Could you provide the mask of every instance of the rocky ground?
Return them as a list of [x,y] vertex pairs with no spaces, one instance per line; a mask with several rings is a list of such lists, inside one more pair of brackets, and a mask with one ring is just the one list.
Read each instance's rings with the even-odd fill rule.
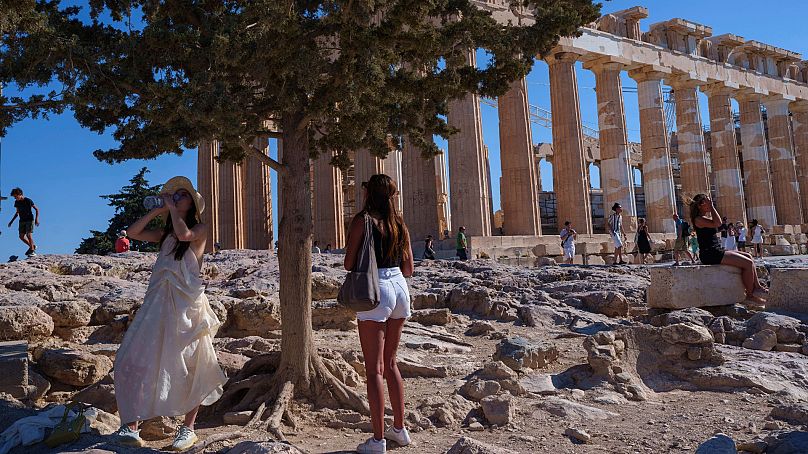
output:
[[[644,296],[650,280],[647,268],[638,266],[607,267],[561,266],[521,268],[482,260],[466,262],[444,261],[418,264],[411,285],[415,314],[405,328],[398,360],[407,384],[408,425],[414,433],[412,446],[390,450],[403,453],[610,452],[693,452],[706,440],[714,453],[725,443],[749,452],[787,453],[808,451],[808,324],[792,316],[749,310],[739,305],[665,312],[647,309]],[[76,398],[102,409],[94,431],[58,451],[156,452],[169,446],[177,421],[166,417],[143,425],[148,449],[120,449],[103,436],[118,427],[110,370],[119,341],[143,299],[154,255],[131,253],[112,256],[42,256],[21,262],[0,265],[0,340],[28,340],[31,366],[25,393],[19,400],[0,393],[0,432],[19,417],[33,414],[37,408]],[[220,361],[230,378],[259,358],[279,349],[278,260],[268,252],[226,251],[207,257],[203,272],[208,283],[207,294],[224,324],[215,341]],[[362,359],[352,315],[333,301],[343,274],[340,255],[315,256],[313,287],[316,344],[345,382],[364,393]],[[369,422],[362,414],[343,409],[313,408],[302,400],[292,404],[298,428],[284,427],[290,443],[303,452],[350,452],[368,436]],[[210,443],[195,452],[298,452],[269,442],[271,437],[264,431],[242,427],[250,413],[229,413],[219,406],[202,413],[197,433]],[[791,257],[760,264],[764,278],[769,267],[808,266],[808,257]],[[14,449],[12,453],[50,452],[43,445]]]

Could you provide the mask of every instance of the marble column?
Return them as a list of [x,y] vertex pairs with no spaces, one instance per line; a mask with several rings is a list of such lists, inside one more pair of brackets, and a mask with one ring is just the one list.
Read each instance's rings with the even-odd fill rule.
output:
[[[257,157],[247,155],[244,160],[242,166],[244,171],[243,192],[243,199],[244,245],[245,249],[263,250],[272,249],[271,191],[269,167]],[[268,139],[260,139],[256,141],[255,146],[266,154],[268,153]]]
[[675,190],[671,162],[669,138],[667,130],[662,92],[662,80],[666,74],[644,69],[629,72],[630,76],[637,82],[640,117],[641,145],[643,156],[643,186],[645,197],[647,221],[651,232],[662,233],[675,233],[675,226],[671,215],[676,212]]
[[330,164],[331,159],[335,153],[321,153],[313,162],[314,199],[313,208],[314,234],[313,241],[318,241],[321,249],[330,244],[333,249],[340,249],[345,246],[346,234],[343,224],[343,207],[342,174],[340,169]]
[[214,243],[218,241],[218,209],[219,205],[218,200],[218,163],[215,159],[218,153],[218,142],[214,140],[200,142],[198,150],[198,162],[197,189],[202,196],[205,204],[205,209],[201,216],[202,222],[206,223],[208,227],[206,244],[205,245],[205,252],[214,252]]
[[741,133],[744,181],[748,218],[756,219],[767,228],[777,224],[777,217],[772,193],[767,148],[761,111],[760,96],[755,94],[742,94],[737,97],[740,113]]
[[764,102],[767,112],[768,133],[769,141],[769,158],[773,195],[778,223],[793,225],[803,223],[800,188],[798,184],[795,157],[789,118],[789,108],[790,100],[779,97],[768,97]]
[[219,242],[222,249],[240,249],[244,247],[242,198],[243,176],[242,166],[230,161],[224,161],[219,164]]
[[[453,223],[456,227],[465,226],[467,235],[474,236],[491,236],[491,210],[488,191],[489,181],[482,132],[481,116],[478,95],[466,94],[463,98],[451,101],[449,105],[448,122],[450,127],[460,130],[448,138],[448,150],[450,185],[450,200]],[[471,66],[476,66],[476,53],[472,50],[468,52],[467,63]]]
[[746,207],[743,184],[743,177],[741,173],[734,118],[732,110],[731,99],[734,89],[721,85],[712,85],[704,89],[708,96],[710,120],[710,134],[712,149],[711,154],[712,176],[716,191],[716,205],[719,212],[733,222],[740,221],[745,225],[747,224]]
[[499,157],[502,168],[502,177],[500,181],[500,198],[504,215],[503,230],[506,235],[541,235],[541,220],[539,214],[538,180],[533,162],[533,142],[530,129],[530,109],[527,97],[527,86],[524,77],[512,83],[509,91],[497,99],[499,119]]
[[446,153],[441,149],[441,153],[434,158],[437,191],[439,227],[439,233],[443,234],[446,231],[452,232],[451,216],[451,212],[449,204],[449,183],[446,168]]
[[578,86],[575,65],[578,55],[573,53],[559,52],[546,58],[549,66],[549,72],[552,116],[553,162],[554,189],[556,196],[557,216],[559,229],[567,219],[572,223],[579,234],[593,234],[589,177],[584,151]]
[[364,206],[364,191],[360,183],[368,181],[371,176],[376,174],[385,173],[385,169],[384,160],[370,154],[369,150],[363,149],[355,151],[354,168],[355,192],[355,214],[362,210]]
[[801,191],[801,204],[803,219],[808,221],[808,101],[799,101],[791,105],[794,140],[794,149],[798,172],[797,174],[799,187]]
[[700,193],[711,194],[708,174],[706,150],[704,141],[696,81],[690,80],[674,80],[671,84],[674,90],[677,129],[678,149],[678,157],[680,165],[680,175],[683,194],[690,197]]
[[401,190],[403,182],[402,157],[402,150],[396,149],[389,152],[387,156],[384,159],[382,165],[384,170],[383,173],[387,174],[395,182],[398,189],[398,194],[394,199],[394,206],[399,212],[402,210],[403,202]]
[[603,191],[604,208],[608,209],[615,202],[622,204],[627,231],[636,231],[636,219],[637,213],[633,174],[631,166],[629,146],[626,128],[625,111],[622,89],[621,75],[622,65],[614,62],[597,63],[590,68],[596,75],[596,90],[598,105],[599,135],[601,161],[600,170],[601,187]]
[[509,91],[497,99],[498,105],[500,144],[500,157],[502,173],[500,198],[504,215],[503,230],[506,235],[541,235],[541,224],[538,201],[538,177],[535,170],[527,89],[525,79],[521,78],[511,84]]
[[439,197],[437,181],[435,170],[435,158],[424,159],[420,150],[411,144],[409,140],[405,139],[402,156],[403,196],[403,214],[410,233],[411,241],[422,241],[427,235],[431,235],[435,238],[441,238],[439,207]]

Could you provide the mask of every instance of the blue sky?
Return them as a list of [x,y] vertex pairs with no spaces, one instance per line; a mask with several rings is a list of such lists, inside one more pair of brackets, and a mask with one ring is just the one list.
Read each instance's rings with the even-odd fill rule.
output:
[[[192,150],[181,156],[167,156],[151,161],[134,161],[113,165],[101,163],[91,155],[95,149],[112,147],[113,141],[109,135],[99,135],[80,128],[69,113],[46,120],[26,120],[14,126],[2,141],[2,156],[0,160],[0,192],[7,197],[12,187],[21,186],[40,208],[42,225],[34,233],[41,253],[72,253],[82,238],[88,236],[90,229],[104,230],[113,212],[98,195],[117,192],[143,165],[150,169],[149,179],[154,183],[162,182],[175,175],[186,175],[195,180],[196,172],[196,152]],[[649,8],[650,16],[642,25],[644,31],[652,23],[678,17],[712,26],[716,35],[730,32],[808,55],[808,42],[803,32],[805,19],[808,15],[808,2],[796,2],[789,0],[774,0],[763,5],[759,0],[681,0],[677,1],[657,0],[638,1],[614,0],[604,4],[604,13],[643,4]],[[499,209],[499,163],[498,122],[496,109],[482,105],[483,137],[490,151],[494,207]],[[4,227],[14,214],[13,201],[7,200],[0,203],[0,216],[3,220],[0,238],[0,262],[13,254],[22,255],[26,247],[17,239],[16,224],[11,228]],[[583,122],[596,128],[597,121],[594,77],[590,72],[579,68],[578,75]],[[546,108],[550,107],[547,66],[539,61],[527,78],[530,103]],[[639,141],[639,125],[636,94],[626,93],[625,100],[629,138],[634,141]],[[533,142],[551,141],[550,130],[534,126]],[[545,189],[549,189],[550,176],[546,168],[542,175]],[[702,113],[706,125],[709,120],[704,97]],[[624,87],[635,87],[633,81],[624,77]]]

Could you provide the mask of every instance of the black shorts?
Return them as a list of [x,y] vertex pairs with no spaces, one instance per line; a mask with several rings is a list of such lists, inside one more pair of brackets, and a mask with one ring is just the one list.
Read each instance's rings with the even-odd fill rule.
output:
[[703,251],[698,254],[702,264],[709,265],[716,265],[721,264],[724,256],[725,251],[721,250],[715,251]]
[[32,233],[34,225],[34,221],[24,221],[20,220],[19,222],[18,229],[20,235]]

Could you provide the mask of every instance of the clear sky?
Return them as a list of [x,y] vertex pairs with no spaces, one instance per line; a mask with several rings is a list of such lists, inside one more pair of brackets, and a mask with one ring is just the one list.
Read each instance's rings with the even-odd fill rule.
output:
[[[7,197],[12,187],[19,186],[34,200],[41,210],[41,226],[34,232],[41,253],[72,253],[82,238],[88,236],[90,229],[104,230],[113,212],[98,195],[117,192],[143,165],[152,170],[148,177],[152,183],[162,182],[174,175],[186,175],[195,181],[196,171],[196,153],[193,149],[182,156],[167,156],[151,161],[133,161],[110,166],[94,159],[91,151],[111,146],[113,142],[109,135],[99,135],[80,128],[69,113],[48,119],[28,120],[15,125],[2,140],[2,157],[0,161],[0,192]],[[677,17],[712,26],[715,34],[732,33],[808,55],[808,42],[804,27],[808,11],[808,1],[774,0],[767,2],[756,0],[651,0],[641,1],[614,0],[604,3],[603,12],[609,12],[644,4],[649,9],[650,17],[641,23],[644,31],[653,23]],[[499,162],[498,123],[496,109],[482,105],[483,136],[490,152],[494,208],[499,209]],[[5,226],[14,214],[13,200],[0,203],[0,216],[3,220],[0,238],[0,262],[13,254],[22,256],[26,248],[17,237],[16,223],[11,229]],[[594,76],[588,71],[579,70],[578,75],[583,122],[596,128],[597,120]],[[546,108],[550,107],[547,66],[539,61],[528,77],[530,103]],[[625,100],[629,138],[633,141],[639,141],[639,125],[636,94],[626,93]],[[550,142],[549,130],[534,126],[533,142]],[[550,189],[551,177],[545,168],[542,176],[545,189]],[[702,111],[705,123],[708,119],[705,99]],[[633,88],[634,82],[625,77],[624,86]]]

